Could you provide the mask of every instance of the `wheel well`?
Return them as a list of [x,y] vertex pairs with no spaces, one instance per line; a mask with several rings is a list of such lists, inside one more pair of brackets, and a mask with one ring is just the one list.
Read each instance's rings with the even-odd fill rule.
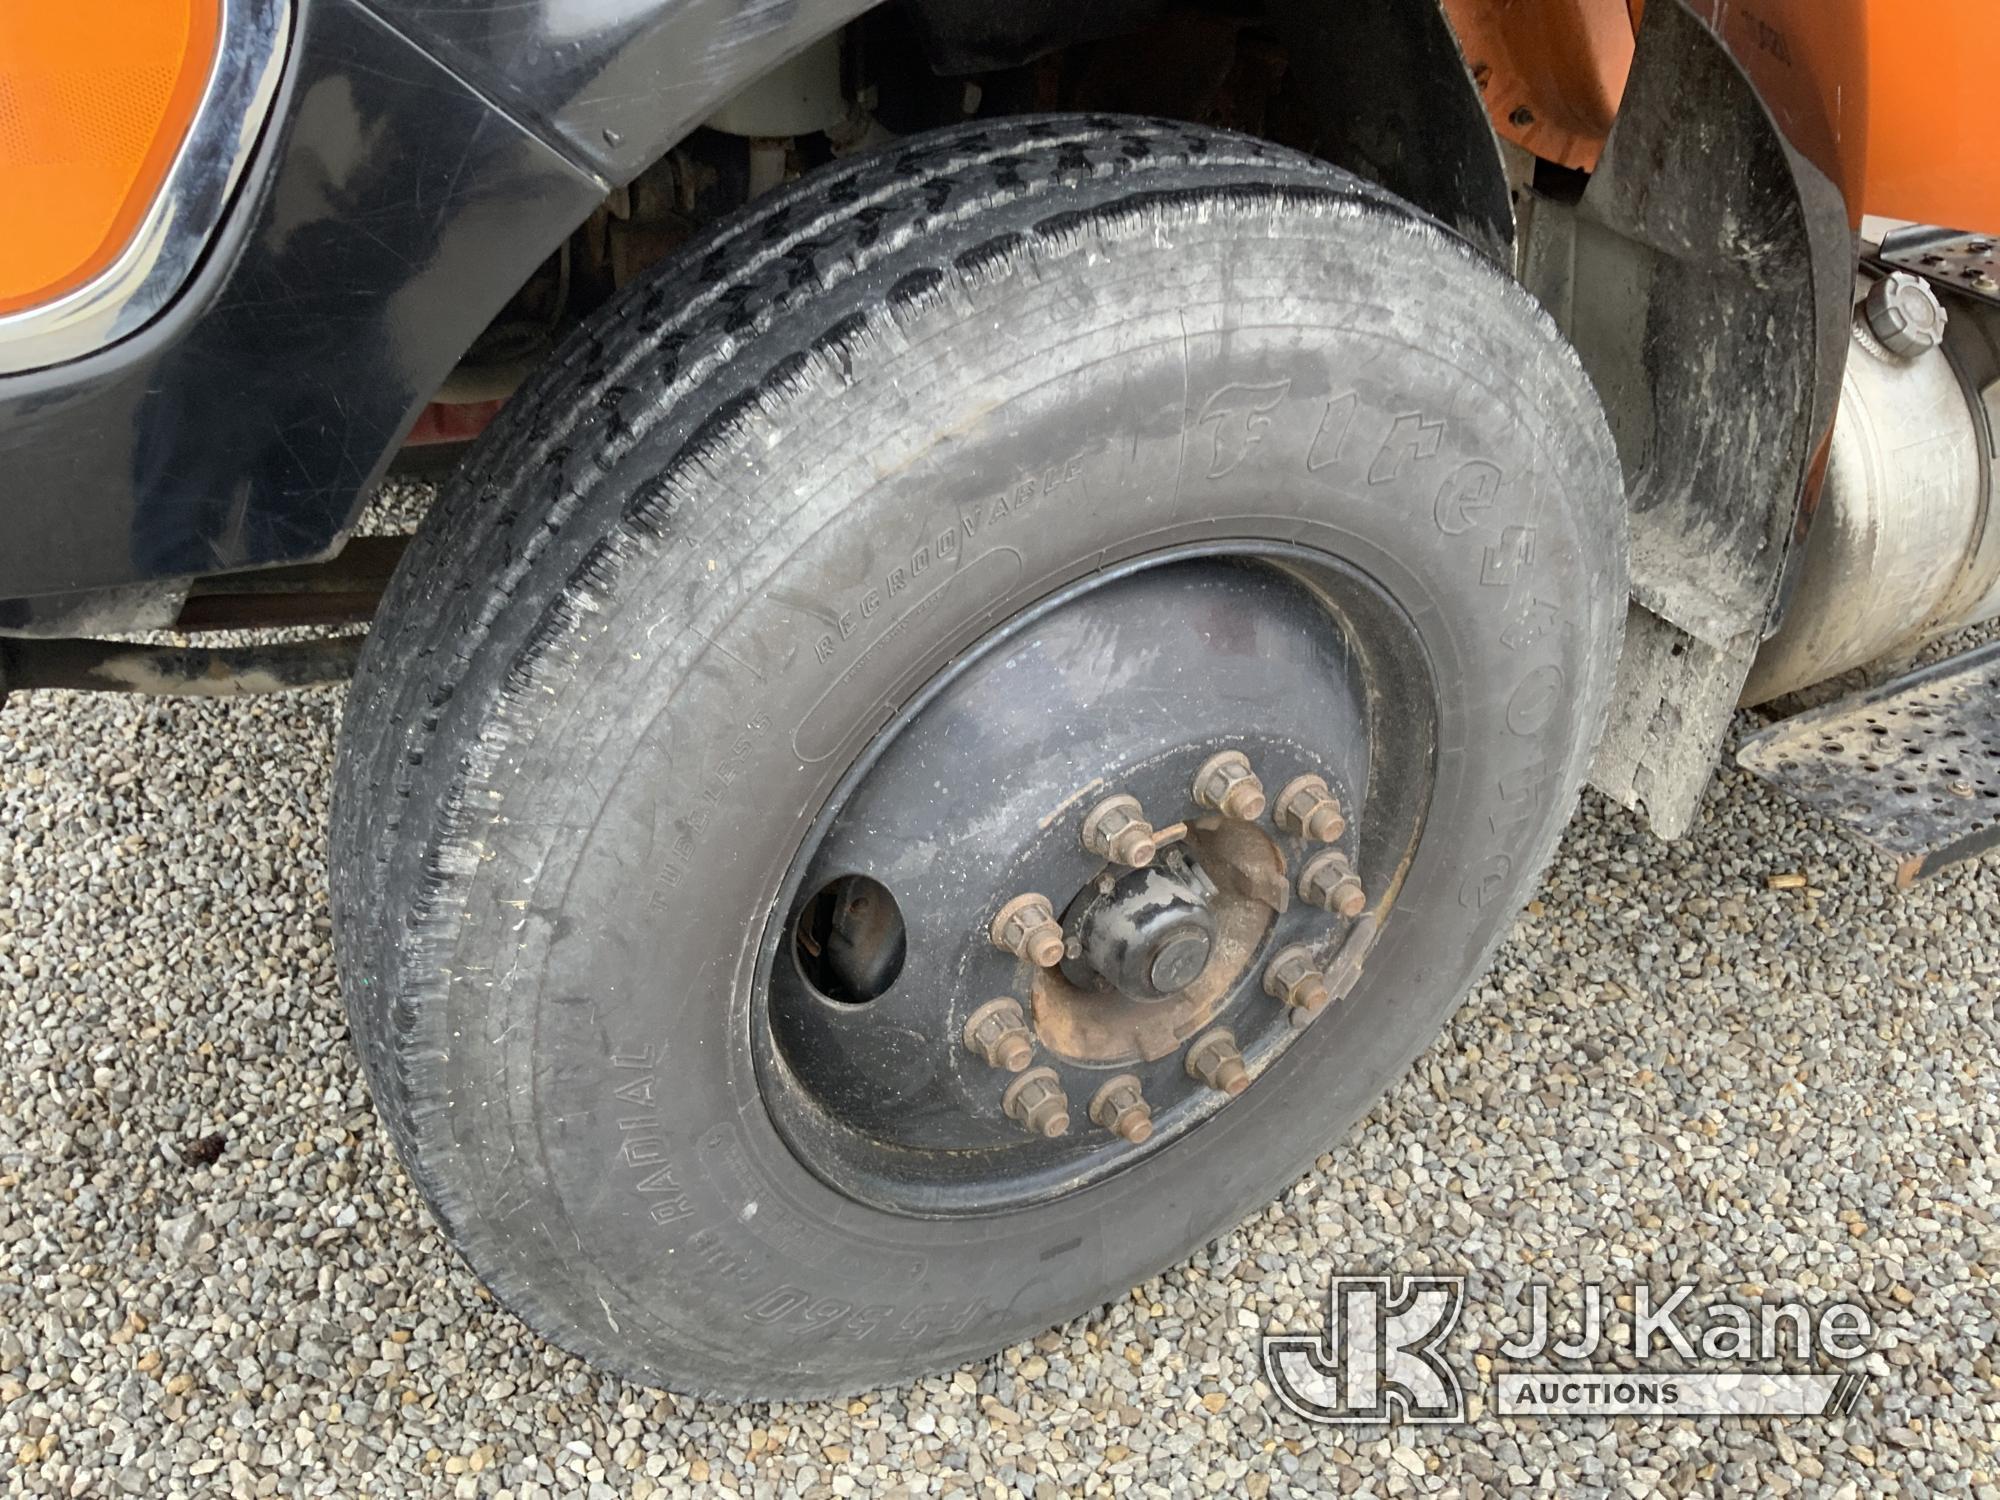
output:
[[743,83],[729,101],[616,189],[523,284],[470,348],[438,394],[439,406],[420,420],[413,441],[426,445],[460,439],[477,424],[463,410],[503,398],[571,325],[703,226],[779,180],[847,152],[965,119],[1072,110],[1144,115],[1233,129],[1315,154],[1387,186],[1511,267],[1514,225],[1500,149],[1438,0],[1394,0],[1333,15],[1309,0],[1273,0],[1265,6],[1126,0],[1079,6],[1064,0],[1026,0],[1001,8],[969,0],[891,0]]
[[[1500,106],[1521,58],[1494,36],[1466,32],[1480,59],[1477,82],[1446,9],[1465,0],[1394,0],[1335,8],[1319,0],[1013,0],[891,0],[750,78],[714,112],[620,185],[508,304],[446,385],[454,399],[493,401],[571,323],[701,228],[779,181],[843,154],[943,125],[1058,110],[1146,115],[1245,132],[1343,166],[1399,195],[1507,268],[1517,270],[1514,166],[1529,224],[1517,269],[1577,348],[1611,417],[1634,514],[1635,615],[1619,697],[1596,782],[1671,837],[1687,826],[1806,524],[1844,354],[1852,253],[1841,192],[1784,133],[1763,96],[1774,80],[1757,73],[1686,0],[1650,5],[1631,68],[1595,55],[1597,92],[1563,138],[1564,160],[1594,165],[1590,173],[1501,148],[1481,88]],[[1522,136],[1537,110],[1516,104],[1501,125]]]

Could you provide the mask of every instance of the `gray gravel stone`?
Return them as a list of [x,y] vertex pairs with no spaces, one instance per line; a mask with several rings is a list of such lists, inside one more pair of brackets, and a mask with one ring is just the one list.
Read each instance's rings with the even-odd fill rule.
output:
[[[1990,859],[1903,895],[1844,837],[1731,769],[1721,774],[1688,841],[1660,846],[1624,813],[1588,796],[1538,897],[1448,1031],[1362,1125],[1287,1193],[1219,1242],[1090,1316],[953,1374],[831,1405],[715,1406],[624,1385],[544,1345],[488,1299],[441,1241],[375,1124],[345,1034],[326,933],[325,796],[339,692],[231,703],[18,697],[0,713],[0,1468],[11,1491],[34,1494],[588,1496],[1055,1495],[1983,1495],[1996,1491],[2000,1129],[2000,883]],[[1318,1329],[1329,1272],[1464,1270],[1472,1300],[1457,1351],[1469,1366],[1519,1325],[1513,1295],[1532,1277],[1568,1296],[1584,1283],[1694,1279],[1716,1296],[1860,1300],[1877,1323],[1867,1400],[1847,1424],[1495,1420],[1453,1429],[1314,1428],[1278,1406],[1261,1380],[1257,1332]],[[407,523],[423,496],[404,491],[383,512]]]

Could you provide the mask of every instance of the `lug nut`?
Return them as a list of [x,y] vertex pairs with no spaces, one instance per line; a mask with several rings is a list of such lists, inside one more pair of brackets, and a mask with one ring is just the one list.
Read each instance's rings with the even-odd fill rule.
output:
[[1029,893],[1012,898],[995,917],[988,932],[995,945],[1043,969],[1059,964],[1064,952],[1065,938],[1049,901],[1039,894]]
[[1329,849],[1316,856],[1306,865],[1299,878],[1298,893],[1305,902],[1348,918],[1358,916],[1367,906],[1366,893],[1344,855]]
[[1019,1003],[1011,997],[1000,997],[977,1008],[968,1019],[963,1030],[963,1043],[990,1066],[1014,1073],[1021,1073],[1033,1059],[1035,1047]]
[[1085,817],[1082,827],[1082,842],[1085,849],[1115,864],[1137,869],[1150,864],[1156,851],[1154,828],[1145,818],[1139,800],[1127,794],[1119,794],[1101,801]]
[[1203,1034],[1189,1048],[1186,1061],[1187,1072],[1202,1083],[1232,1096],[1241,1094],[1249,1085],[1249,1077],[1233,1034],[1226,1030],[1218,1029]]
[[1032,1133],[1048,1137],[1065,1135],[1069,1127],[1069,1106],[1058,1076],[1051,1067],[1035,1067],[1020,1075],[1009,1085],[1002,1098],[1003,1109],[1007,1115]]
[[1302,944],[1288,947],[1275,955],[1264,974],[1263,985],[1265,992],[1306,1016],[1312,1016],[1328,1002],[1329,994],[1325,976],[1318,967],[1309,948]]
[[1121,1074],[1106,1082],[1095,1094],[1089,1108],[1089,1115],[1093,1122],[1135,1145],[1145,1142],[1152,1134],[1151,1111],[1143,1097],[1138,1078],[1129,1074]]
[[1195,774],[1191,793],[1197,804],[1233,819],[1254,821],[1263,815],[1268,802],[1262,785],[1243,752],[1233,750],[1220,752],[1206,760]]
[[1326,782],[1319,775],[1305,774],[1289,782],[1280,793],[1276,813],[1276,821],[1281,829],[1316,842],[1331,842],[1341,837],[1346,828],[1346,821],[1339,803],[1331,794]]

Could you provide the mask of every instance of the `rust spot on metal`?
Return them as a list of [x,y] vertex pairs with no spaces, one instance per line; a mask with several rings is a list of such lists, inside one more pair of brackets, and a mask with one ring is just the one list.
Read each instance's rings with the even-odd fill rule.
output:
[[1113,990],[1086,990],[1070,982],[1057,967],[1036,971],[1028,996],[1032,1027],[1043,1046],[1060,1057],[1080,1063],[1114,1064],[1156,1060],[1169,1055],[1214,1020],[1252,962],[1276,918],[1288,905],[1290,893],[1282,851],[1257,826],[1236,820],[1210,816],[1188,826],[1187,844],[1219,890],[1213,908],[1218,927],[1208,963],[1193,984],[1161,1001],[1138,1001]]

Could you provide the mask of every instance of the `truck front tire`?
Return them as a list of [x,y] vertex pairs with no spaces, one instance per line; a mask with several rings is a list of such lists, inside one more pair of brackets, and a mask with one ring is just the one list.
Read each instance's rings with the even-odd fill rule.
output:
[[[333,900],[352,1028],[381,1116],[448,1236],[502,1300],[550,1340],[634,1379],[693,1393],[776,1398],[850,1392],[965,1360],[1101,1304],[1230,1227],[1303,1173],[1433,1038],[1525,900],[1575,800],[1611,689],[1625,604],[1619,471],[1594,393],[1545,315],[1486,260],[1378,188],[1243,137],[1156,122],[1060,116],[953,129],[822,170],[750,206],[600,313],[513,404],[436,506],[391,589],[352,695],[335,784]],[[1000,913],[1035,880],[1063,934],[1062,964],[1042,967]],[[1149,837],[1091,816],[1124,791],[1141,802]],[[1151,1118],[1100,1102],[1129,1076]],[[1286,978],[1304,965],[1332,997],[1321,1009]],[[1236,789],[1234,755],[1263,782],[1262,803]],[[1317,774],[1347,826],[1313,813]]]

